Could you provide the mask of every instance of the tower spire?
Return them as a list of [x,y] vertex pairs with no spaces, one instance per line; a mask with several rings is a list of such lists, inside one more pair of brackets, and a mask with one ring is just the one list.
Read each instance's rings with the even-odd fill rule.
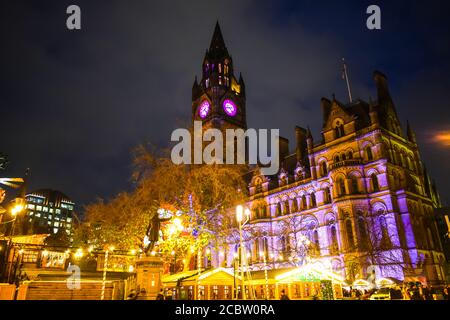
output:
[[228,55],[227,49],[224,41],[220,26],[218,20],[216,23],[214,32],[211,41],[210,45],[209,52],[223,52],[227,54]]

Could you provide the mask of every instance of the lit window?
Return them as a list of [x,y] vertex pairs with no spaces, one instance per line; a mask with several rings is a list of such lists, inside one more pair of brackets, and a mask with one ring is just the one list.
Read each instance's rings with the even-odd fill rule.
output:
[[53,216],[52,215],[48,215],[48,219],[51,220],[53,219]]
[[59,222],[55,222],[54,225],[55,227],[59,227]]
[[61,212],[61,210],[59,209],[57,209],[55,210],[56,214],[60,214]]
[[31,217],[34,213],[35,212],[29,212],[29,214]]
[[28,208],[31,209],[35,209],[35,205],[32,204],[28,204]]
[[43,212],[48,212],[48,207],[43,207]]
[[67,222],[71,222],[72,220],[73,219],[68,217],[67,220]]
[[51,207],[49,211],[51,213],[53,213],[54,211]]
[[40,213],[36,213],[35,217],[36,216],[37,217],[41,217],[41,214]]
[[53,231],[55,234],[58,232],[58,228],[54,228]]
[[37,206],[36,209],[38,211],[42,211],[42,206]]

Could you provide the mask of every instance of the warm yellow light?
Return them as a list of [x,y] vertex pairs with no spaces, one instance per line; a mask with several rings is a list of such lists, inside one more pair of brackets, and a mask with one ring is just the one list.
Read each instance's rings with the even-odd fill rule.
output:
[[70,250],[69,249],[65,251],[65,254],[70,254]]
[[115,247],[113,246],[109,246],[108,250],[110,251],[114,251],[115,249]]
[[88,252],[92,252],[94,249],[95,248],[91,245],[88,249]]
[[154,252],[153,250],[151,253],[152,256],[155,256],[156,254],[155,250]]
[[133,249],[130,251],[131,255],[135,255],[137,251],[134,249]]
[[192,247],[191,246],[190,251],[192,254],[195,253],[195,249],[196,248]]
[[439,143],[445,146],[450,146],[450,131],[441,131],[434,136],[434,140]]
[[14,206],[11,210],[11,214],[14,216],[15,216],[21,212],[24,208],[24,206],[20,204],[18,204]]
[[45,249],[42,253],[43,256],[47,256],[48,255],[48,251],[46,250]]
[[245,214],[247,218],[249,218],[251,214],[251,213],[250,209],[246,208],[245,210]]
[[22,249],[21,248],[18,252],[19,254],[23,254],[24,250]]
[[180,232],[184,230],[184,228],[182,224],[182,220],[180,218],[177,218],[173,219],[173,224],[176,230]]
[[128,272],[133,272],[134,270],[134,268],[131,264],[128,269]]
[[220,251],[219,254],[220,257],[224,257],[224,255],[225,255],[223,251]]
[[236,252],[233,254],[234,258],[237,258],[238,257],[238,253]]
[[243,221],[243,212],[244,210],[242,205],[238,205],[236,208],[236,219],[239,223]]
[[208,255],[212,252],[211,251],[208,247],[206,250],[206,254]]
[[175,251],[173,251],[172,250],[171,255],[175,255]]
[[265,256],[265,253],[264,252],[260,252],[259,254],[261,258]]

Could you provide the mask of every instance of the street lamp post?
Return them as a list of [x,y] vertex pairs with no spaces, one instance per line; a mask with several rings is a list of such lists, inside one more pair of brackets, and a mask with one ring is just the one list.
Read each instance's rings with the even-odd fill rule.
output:
[[244,217],[244,210],[243,206],[239,205],[236,208],[236,219],[239,225],[240,246],[239,249],[239,258],[241,266],[241,284],[242,300],[246,300],[245,284],[244,275],[244,259],[245,259],[243,243],[243,228],[248,221],[250,216],[250,212],[248,208],[245,209],[245,221],[243,221]]
[[109,253],[110,249],[112,252],[114,249],[114,247],[108,247],[105,252],[105,257],[104,266],[102,283],[101,300],[104,300],[105,294],[106,284],[106,280],[108,261]]
[[266,253],[262,251],[260,255],[262,256],[264,265],[265,284],[265,293],[266,299],[269,299],[269,290],[268,277],[267,266]]

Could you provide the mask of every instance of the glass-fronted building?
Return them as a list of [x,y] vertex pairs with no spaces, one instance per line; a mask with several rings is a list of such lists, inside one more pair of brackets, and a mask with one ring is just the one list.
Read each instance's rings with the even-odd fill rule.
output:
[[42,189],[26,195],[27,205],[27,217],[29,222],[37,229],[46,229],[48,232],[56,234],[61,230],[67,233],[68,237],[72,237],[73,221],[74,217],[73,215],[75,203],[71,201],[69,197],[59,191],[47,189]]

